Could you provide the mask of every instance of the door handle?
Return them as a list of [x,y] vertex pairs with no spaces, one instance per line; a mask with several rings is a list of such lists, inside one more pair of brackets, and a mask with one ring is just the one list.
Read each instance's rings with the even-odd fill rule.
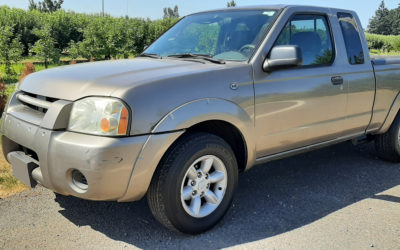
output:
[[331,78],[331,83],[334,85],[341,85],[345,82],[344,81],[342,76],[335,76]]

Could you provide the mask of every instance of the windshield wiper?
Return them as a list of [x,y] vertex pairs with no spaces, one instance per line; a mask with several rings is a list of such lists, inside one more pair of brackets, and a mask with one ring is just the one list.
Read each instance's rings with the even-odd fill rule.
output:
[[201,59],[209,61],[215,63],[219,64],[223,64],[227,63],[223,60],[214,58],[210,55],[206,54],[198,54],[188,53],[185,53],[181,54],[176,54],[170,55],[167,57],[184,58],[188,58]]
[[162,57],[160,55],[152,53],[142,53],[137,57],[148,57],[158,59],[162,59]]

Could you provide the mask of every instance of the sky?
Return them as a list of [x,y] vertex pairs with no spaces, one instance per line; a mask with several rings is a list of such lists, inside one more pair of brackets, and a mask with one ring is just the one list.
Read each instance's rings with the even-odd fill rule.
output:
[[[138,17],[154,19],[163,18],[163,7],[172,7],[178,4],[180,16],[183,16],[195,12],[226,7],[227,0],[199,0],[197,1],[191,0],[118,0],[104,0],[105,12],[115,17],[124,16],[127,14],[131,17]],[[368,20],[375,14],[375,10],[379,7],[381,0],[327,0],[323,1],[319,0],[305,0],[301,1],[291,0],[278,0],[274,1],[266,0],[235,0],[238,6],[245,6],[269,4],[292,4],[313,5],[339,8],[355,10],[359,15],[364,28],[367,28]],[[81,13],[97,13],[101,12],[102,6],[102,0],[64,0],[63,8],[67,10],[72,10]],[[27,9],[29,4],[29,0],[0,0],[0,5],[6,5],[19,8]],[[389,9],[396,8],[400,2],[400,0],[385,0],[386,5]]]

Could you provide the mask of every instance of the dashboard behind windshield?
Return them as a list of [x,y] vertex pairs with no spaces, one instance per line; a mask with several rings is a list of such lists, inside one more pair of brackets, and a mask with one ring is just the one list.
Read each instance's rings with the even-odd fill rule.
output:
[[206,55],[213,58],[230,61],[245,61],[249,59],[271,25],[277,13],[277,10],[234,10],[230,11],[210,12],[196,14],[185,17],[170,29],[150,46],[144,53],[158,55],[163,57],[167,57],[171,55],[192,54]]

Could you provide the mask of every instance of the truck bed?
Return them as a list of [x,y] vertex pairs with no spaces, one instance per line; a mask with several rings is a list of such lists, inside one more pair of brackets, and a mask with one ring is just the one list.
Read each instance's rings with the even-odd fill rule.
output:
[[399,98],[400,86],[400,56],[374,56],[371,60],[374,68],[376,85],[376,91],[375,102],[373,110],[373,115],[371,123],[368,130],[372,131],[377,130],[377,133],[382,133],[386,131],[389,127],[392,121],[389,120],[394,119],[393,114],[390,114],[390,111],[397,102],[395,100]]

